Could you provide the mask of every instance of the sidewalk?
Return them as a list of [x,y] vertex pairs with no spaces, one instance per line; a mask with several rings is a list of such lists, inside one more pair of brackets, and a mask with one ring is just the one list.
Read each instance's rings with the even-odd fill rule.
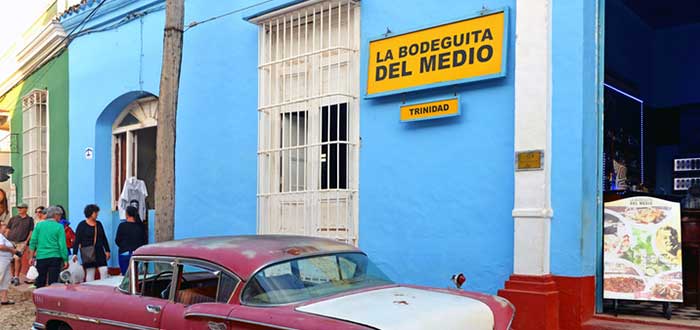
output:
[[601,316],[599,315],[585,323],[582,329],[585,330],[700,330],[700,321],[677,321],[673,322],[664,320],[661,321],[656,318],[632,317],[622,317],[616,318],[612,316]]
[[27,284],[22,283],[19,287],[11,286],[9,290],[9,299],[15,301],[15,305],[0,306],[0,322],[2,330],[25,330],[30,329],[35,318],[35,307],[32,301],[32,293],[33,289]]

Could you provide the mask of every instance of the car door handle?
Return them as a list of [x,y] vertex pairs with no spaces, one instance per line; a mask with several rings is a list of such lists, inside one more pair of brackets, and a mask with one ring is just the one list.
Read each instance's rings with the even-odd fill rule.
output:
[[161,312],[161,306],[153,305],[147,305],[146,308],[147,311],[151,313],[157,314]]

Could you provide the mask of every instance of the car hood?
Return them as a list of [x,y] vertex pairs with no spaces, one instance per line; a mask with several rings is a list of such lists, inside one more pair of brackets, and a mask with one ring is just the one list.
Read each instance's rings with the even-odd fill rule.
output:
[[123,276],[111,276],[104,279],[87,282],[81,283],[83,285],[92,285],[101,286],[118,287],[121,283],[123,280]]
[[494,317],[490,308],[485,304],[477,300],[462,296],[407,287],[392,287],[358,293],[326,300],[295,308],[298,311],[343,320],[384,330],[399,329],[403,330],[434,329],[450,330],[454,329],[489,330],[494,329]]

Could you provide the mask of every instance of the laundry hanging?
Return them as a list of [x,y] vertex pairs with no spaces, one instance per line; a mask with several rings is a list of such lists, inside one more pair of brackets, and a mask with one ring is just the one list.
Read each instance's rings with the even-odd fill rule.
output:
[[136,207],[142,220],[146,219],[146,209],[147,211],[146,199],[148,192],[144,181],[136,178],[137,177],[130,177],[125,180],[124,187],[121,193],[118,206],[119,214],[120,219],[126,219],[125,211],[128,206],[132,206]]

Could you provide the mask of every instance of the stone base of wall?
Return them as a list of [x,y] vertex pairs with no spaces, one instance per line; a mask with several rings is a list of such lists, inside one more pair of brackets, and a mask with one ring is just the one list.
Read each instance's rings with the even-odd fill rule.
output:
[[516,306],[516,315],[513,326],[514,330],[533,330],[537,329],[548,330],[582,330],[584,323],[592,318],[595,310],[595,276],[577,277],[556,276],[550,275],[536,276],[512,275],[505,284],[505,288],[497,294],[507,299]]

